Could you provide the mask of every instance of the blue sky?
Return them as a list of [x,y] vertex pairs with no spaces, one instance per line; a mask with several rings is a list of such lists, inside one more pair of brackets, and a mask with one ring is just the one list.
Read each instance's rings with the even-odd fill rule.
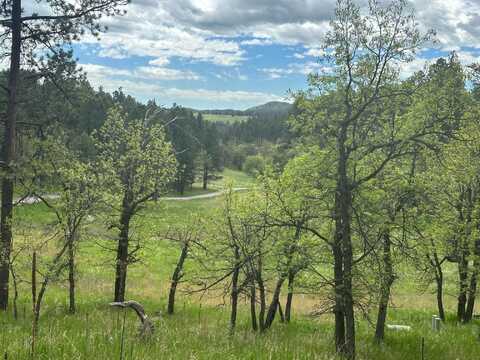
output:
[[[109,31],[101,36],[100,41],[87,37],[75,45],[75,53],[93,85],[111,91],[119,88],[143,101],[154,98],[160,104],[168,106],[175,102],[182,105],[201,109],[212,108],[229,108],[242,109],[273,100],[285,100],[289,89],[295,90],[306,87],[306,74],[322,69],[318,61],[323,36],[328,29],[328,21],[333,15],[335,0],[133,0],[127,7],[127,14],[122,17],[106,19]],[[437,44],[429,44],[412,63],[402,67],[405,75],[422,68],[426,62],[455,49],[459,54],[461,61],[466,64],[479,60],[480,46],[480,0],[410,0],[422,30],[433,28],[437,31]]]

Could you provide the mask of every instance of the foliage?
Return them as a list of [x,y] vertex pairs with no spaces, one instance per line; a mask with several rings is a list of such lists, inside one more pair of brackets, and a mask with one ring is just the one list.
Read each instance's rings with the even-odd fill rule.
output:
[[243,164],[243,171],[252,176],[256,176],[264,172],[265,166],[265,162],[264,160],[261,156],[255,155],[252,156],[250,156],[246,157],[245,161]]

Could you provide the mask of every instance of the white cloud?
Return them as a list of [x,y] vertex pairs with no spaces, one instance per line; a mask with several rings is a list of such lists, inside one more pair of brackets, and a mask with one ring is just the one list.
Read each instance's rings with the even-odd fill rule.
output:
[[[400,76],[404,79],[410,76],[419,71],[424,70],[430,65],[436,62],[438,58],[436,57],[432,58],[418,57],[410,62],[403,62],[399,64],[400,72]],[[471,64],[480,62],[480,55],[471,52],[465,51],[458,51],[457,54],[459,60],[462,65],[466,66]]]
[[[101,20],[110,30],[103,35],[100,43],[91,37],[84,38],[83,44],[97,44],[97,54],[89,54],[114,59],[124,59],[136,56],[153,58],[148,65],[127,70],[109,68],[87,63],[89,78],[104,82],[104,87],[122,82],[138,92],[140,86],[153,90],[150,85],[153,81],[200,80],[209,73],[228,82],[249,80],[242,65],[263,57],[260,72],[272,78],[284,77],[295,74],[305,75],[314,71],[329,71],[323,66],[310,60],[322,56],[321,44],[334,12],[336,0],[137,0],[126,6],[128,15]],[[407,0],[416,10],[416,18],[423,31],[432,28],[437,30],[438,49],[446,51],[468,48],[480,49],[480,0]],[[290,64],[283,68],[276,65],[276,59],[268,58],[269,52],[249,54],[253,47],[268,46],[276,44],[297,46],[292,52],[286,52],[286,57],[303,60],[297,64]],[[199,74],[193,71],[173,68],[178,60],[183,64],[203,62],[218,65]],[[411,63],[401,65],[402,77],[422,69],[425,61],[423,53]],[[462,64],[480,60],[474,52],[458,51]],[[24,9],[40,11],[34,0],[25,0]],[[355,0],[359,3],[366,4],[368,0]]]
[[421,0],[410,0],[415,9],[416,16],[420,25],[425,29],[433,29],[437,31],[437,38],[440,48],[447,51],[458,49],[461,47],[469,46],[480,47],[480,2],[477,0],[431,0],[427,1]]
[[154,66],[141,66],[131,70],[129,69],[123,69],[115,68],[94,64],[80,64],[83,69],[87,72],[88,77],[96,79],[101,78],[106,80],[108,78],[123,78],[136,79],[159,80],[171,81],[174,80],[199,80],[202,78],[195,73],[190,71],[184,71],[162,67]]
[[255,36],[266,37],[270,37],[275,43],[289,45],[303,44],[309,46],[313,46],[321,44],[323,38],[329,27],[329,21],[314,22],[308,21],[306,22],[295,22],[272,25],[270,24],[260,24],[256,26],[251,30]]
[[149,65],[158,66],[164,66],[169,64],[170,62],[168,58],[162,57],[160,57],[149,61]]
[[221,90],[193,89],[182,89],[172,88],[164,89],[159,93],[168,95],[175,98],[184,99],[196,100],[200,98],[209,100],[213,99],[220,102],[228,102],[232,103],[239,102],[243,102],[262,103],[270,101],[281,101],[285,98],[277,95],[260,92],[241,91]]
[[400,78],[405,79],[417,72],[425,69],[431,62],[431,60],[426,58],[418,57],[419,58],[415,58],[413,61],[407,62],[403,62],[398,64],[399,69],[400,73]]
[[323,65],[319,63],[310,61],[305,63],[293,63],[289,64],[286,68],[264,68],[258,69],[262,72],[268,75],[269,78],[273,79],[277,79],[289,75],[296,74],[307,75],[313,73],[326,73],[331,71],[330,67]]
[[[132,56],[150,56],[166,59],[178,57],[193,61],[209,62],[218,65],[230,66],[240,64],[246,60],[246,52],[242,47],[256,45],[287,44],[301,44],[309,48],[305,56],[316,56],[320,53],[318,48],[333,16],[336,0],[153,0],[137,0],[126,6],[127,14],[121,17],[108,18],[103,21],[109,28],[109,32],[103,35],[100,44],[99,56],[115,58],[124,58]],[[458,49],[465,46],[480,47],[480,0],[407,0],[415,9],[418,22],[424,30],[432,28],[437,30],[440,49],[445,50]],[[25,0],[25,9],[39,11],[38,6],[34,0]],[[367,0],[355,0],[364,6]],[[237,40],[246,36],[252,38],[244,40]],[[84,41],[94,42],[91,38]]]
[[120,17],[108,18],[103,21],[109,30],[101,36],[101,42],[90,36],[85,38],[83,42],[91,44],[96,44],[100,47],[99,56],[118,58],[137,56],[148,56],[163,59],[158,61],[167,61],[174,56],[192,61],[208,62],[218,65],[230,66],[243,62],[245,53],[237,42],[216,36],[215,33],[193,27],[188,24],[183,25],[167,11],[168,2],[160,2],[140,0],[127,6],[127,15]]
[[201,77],[195,73],[191,71],[184,71],[162,67],[152,66],[142,66],[137,68],[136,68],[133,75],[137,77],[142,78],[154,80],[200,80]]
[[110,47],[112,48],[105,48],[101,49],[98,53],[98,56],[101,57],[116,59],[124,59],[129,57],[127,52],[120,48],[114,47]]
[[128,77],[132,76],[132,72],[127,69],[122,69],[114,68],[96,64],[79,64],[82,69],[89,75],[98,76],[108,77],[112,76],[121,77]]
[[271,39],[263,38],[252,38],[254,39],[244,40],[240,42],[241,45],[254,46],[262,46],[271,45],[274,43]]
[[313,48],[308,49],[305,53],[306,56],[319,57],[321,57],[325,55],[325,51],[321,48],[317,48],[313,47]]
[[475,54],[471,52],[463,51],[461,51],[457,53],[459,58],[459,61],[464,65],[470,65],[474,63],[480,63],[480,54]]
[[281,101],[285,98],[274,94],[255,91],[245,91],[219,90],[199,88],[193,89],[183,89],[176,87],[168,87],[154,81],[148,76],[143,77],[138,75],[139,70],[132,71],[115,69],[110,67],[90,64],[83,64],[82,66],[87,72],[87,77],[94,87],[98,87],[102,86],[106,91],[112,91],[122,88],[125,92],[134,96],[143,101],[154,98],[158,99],[161,103],[166,104],[176,102],[182,104],[205,104],[204,107],[212,107],[207,104],[215,104],[214,107],[237,107],[242,106],[247,107],[270,101]]

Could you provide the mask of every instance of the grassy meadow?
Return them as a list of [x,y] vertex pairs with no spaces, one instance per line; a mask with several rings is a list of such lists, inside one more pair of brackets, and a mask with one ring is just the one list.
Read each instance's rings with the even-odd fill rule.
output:
[[[114,232],[105,232],[105,218],[92,219],[78,250],[77,315],[67,315],[68,297],[66,279],[59,279],[48,288],[41,314],[37,339],[36,359],[153,359],[335,359],[333,344],[333,319],[329,314],[316,317],[310,315],[321,299],[311,295],[295,295],[292,322],[288,325],[276,322],[270,330],[261,335],[251,332],[248,304],[242,300],[237,329],[234,335],[228,335],[229,306],[228,298],[222,299],[209,294],[201,300],[198,296],[188,296],[180,290],[177,294],[176,315],[168,316],[165,311],[170,277],[180,249],[161,238],[159,234],[173,224],[189,221],[197,215],[208,216],[221,205],[222,196],[185,201],[161,201],[150,204],[134,229],[134,237],[145,237],[140,262],[131,265],[128,270],[127,299],[135,299],[144,305],[155,326],[153,338],[142,340],[137,337],[138,320],[133,312],[113,309],[107,305],[112,299],[114,274],[113,263],[114,255],[109,249],[115,246]],[[415,273],[406,266],[399,271],[387,324],[412,325],[412,331],[396,332],[387,330],[385,343],[380,345],[373,343],[375,309],[372,310],[370,321],[358,313],[357,342],[359,360],[421,359],[421,344],[424,337],[424,359],[447,360],[474,360],[480,358],[479,324],[457,325],[454,319],[455,297],[455,269],[453,265],[447,268],[445,301],[449,319],[439,332],[432,332],[430,323],[432,314],[436,313],[435,296],[421,287]],[[14,319],[12,312],[0,315],[0,354],[7,359],[30,359],[31,303],[28,255],[22,255],[23,259],[19,258],[16,270],[20,275],[18,306],[18,319]],[[14,245],[41,243],[49,226],[54,220],[53,214],[42,204],[17,206],[15,218],[22,219],[22,227],[18,226]],[[236,187],[251,187],[254,181],[245,174],[227,169],[221,179],[212,183],[211,190],[221,189],[226,182],[233,181]],[[184,196],[204,194],[197,185]],[[42,250],[40,260],[49,255],[49,250]]]
[[201,114],[205,121],[218,122],[231,123],[244,121],[248,120],[249,116],[245,115],[236,115],[218,114],[214,114],[204,113],[206,114]]

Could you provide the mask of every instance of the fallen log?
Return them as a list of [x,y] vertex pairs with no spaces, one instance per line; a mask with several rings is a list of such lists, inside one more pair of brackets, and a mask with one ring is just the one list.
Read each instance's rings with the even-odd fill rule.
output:
[[133,309],[137,315],[141,323],[139,327],[139,335],[142,337],[148,337],[153,334],[154,330],[154,326],[152,322],[148,317],[145,312],[143,306],[139,303],[132,300],[122,302],[113,302],[108,305],[115,307],[128,308]]

